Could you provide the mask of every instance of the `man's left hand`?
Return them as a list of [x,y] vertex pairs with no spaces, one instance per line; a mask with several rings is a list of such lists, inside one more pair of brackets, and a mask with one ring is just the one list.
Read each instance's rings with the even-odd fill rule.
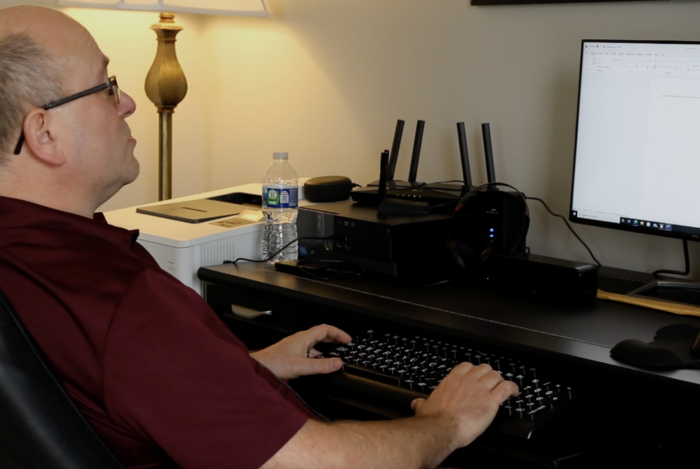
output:
[[271,346],[251,354],[251,356],[268,368],[278,377],[282,379],[289,379],[307,375],[330,373],[339,370],[342,366],[342,360],[338,358],[332,358],[316,359],[321,353],[313,348],[318,342],[337,343],[348,343],[353,339],[345,332],[335,327],[327,325],[320,325],[292,335]]

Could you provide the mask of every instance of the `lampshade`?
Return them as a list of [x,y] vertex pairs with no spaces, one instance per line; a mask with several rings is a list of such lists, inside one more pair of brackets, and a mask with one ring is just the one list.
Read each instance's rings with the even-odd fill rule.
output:
[[133,10],[179,12],[215,15],[258,16],[269,16],[266,0],[117,0],[59,0],[58,5],[76,7]]

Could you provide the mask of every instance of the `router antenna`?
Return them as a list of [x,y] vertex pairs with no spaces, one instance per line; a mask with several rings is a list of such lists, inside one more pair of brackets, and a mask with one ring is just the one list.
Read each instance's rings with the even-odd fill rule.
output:
[[386,197],[387,187],[387,176],[389,161],[389,150],[384,150],[381,155],[380,166],[380,175],[378,191],[378,204]]
[[392,144],[391,153],[387,170],[387,181],[393,181],[398,158],[399,151],[405,122],[399,119],[396,126],[393,143]]
[[489,123],[482,123],[482,131],[486,163],[487,177],[487,182],[492,183],[497,182],[495,174],[492,145]]
[[412,183],[416,182],[418,166],[419,162],[423,134],[425,123],[426,122],[422,120],[418,120],[416,130],[415,136],[412,156],[408,181]]
[[469,159],[464,122],[457,123],[459,148],[461,161],[464,186],[464,190],[469,190],[473,186],[472,182]]

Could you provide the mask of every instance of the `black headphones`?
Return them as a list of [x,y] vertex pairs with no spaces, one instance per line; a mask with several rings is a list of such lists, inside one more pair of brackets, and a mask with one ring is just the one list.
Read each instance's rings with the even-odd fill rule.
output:
[[[459,201],[451,216],[448,244],[450,254],[461,269],[471,274],[476,274],[494,258],[499,254],[516,252],[525,250],[526,237],[530,222],[529,211],[525,196],[513,186],[503,183],[491,182],[472,189]],[[514,192],[497,190],[498,186],[510,188]]]

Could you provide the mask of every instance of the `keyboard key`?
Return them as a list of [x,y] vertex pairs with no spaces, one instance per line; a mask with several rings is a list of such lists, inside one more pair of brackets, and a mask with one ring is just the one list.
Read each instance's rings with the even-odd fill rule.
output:
[[543,405],[528,411],[526,416],[530,421],[534,421],[543,415],[545,415],[548,411],[549,410],[547,406]]

